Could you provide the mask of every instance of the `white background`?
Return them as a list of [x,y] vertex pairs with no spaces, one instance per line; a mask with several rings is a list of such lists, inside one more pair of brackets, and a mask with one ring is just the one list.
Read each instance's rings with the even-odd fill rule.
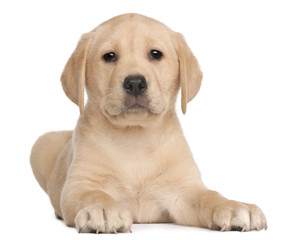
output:
[[[169,239],[175,237],[186,239],[267,239],[282,237],[289,239],[295,237],[295,206],[296,114],[296,8],[291,1],[250,1],[185,1],[162,1],[158,0],[140,1],[27,1],[1,1],[0,6],[0,102],[1,106],[0,127],[0,188],[1,192],[0,239],[104,239]],[[104,235],[78,234],[75,229],[65,227],[63,222],[56,220],[47,196],[39,186],[33,176],[29,163],[30,149],[37,137],[45,132],[53,130],[73,129],[79,114],[78,108],[67,99],[63,92],[59,79],[65,63],[74,49],[81,34],[91,30],[100,23],[114,16],[129,12],[137,12],[160,20],[176,31],[183,33],[188,43],[200,62],[204,75],[202,87],[196,99],[189,104],[186,116],[181,115],[179,99],[176,105],[184,131],[207,186],[220,192],[225,196],[234,199],[258,204],[266,214],[269,229],[265,231],[244,233],[234,232],[223,233],[194,228],[171,225],[133,225],[133,234]]]

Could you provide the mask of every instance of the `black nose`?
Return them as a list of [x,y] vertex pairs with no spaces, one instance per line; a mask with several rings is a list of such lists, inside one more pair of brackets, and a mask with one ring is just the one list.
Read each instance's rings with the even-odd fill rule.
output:
[[137,76],[129,76],[125,78],[123,85],[124,90],[129,94],[135,96],[142,94],[147,90],[147,84],[146,80],[144,76],[139,75]]

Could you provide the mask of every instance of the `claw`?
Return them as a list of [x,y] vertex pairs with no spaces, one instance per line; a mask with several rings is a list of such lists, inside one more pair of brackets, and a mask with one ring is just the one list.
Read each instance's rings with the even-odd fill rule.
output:
[[259,231],[260,231],[260,229],[259,225],[256,225],[256,230]]
[[246,230],[246,225],[244,224],[242,228],[241,232],[245,232]]
[[97,227],[96,232],[96,234],[99,234],[100,230],[100,227]]
[[256,230],[259,231],[260,231],[260,228],[257,224],[256,226]]
[[224,224],[221,229],[220,232],[221,232],[225,231],[226,227],[226,224]]
[[80,227],[78,230],[78,233],[81,233],[82,229]]
[[118,233],[115,227],[112,228],[114,229],[112,229],[114,234],[117,234]]
[[131,227],[130,225],[127,229],[129,233],[132,233]]
[[268,226],[267,228],[267,224],[266,223],[264,229],[267,230]]

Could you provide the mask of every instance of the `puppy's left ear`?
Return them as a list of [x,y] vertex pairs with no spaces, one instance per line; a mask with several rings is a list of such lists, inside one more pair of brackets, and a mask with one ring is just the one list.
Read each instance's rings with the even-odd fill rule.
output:
[[183,36],[179,33],[175,33],[174,39],[174,43],[176,51],[178,56],[179,66],[179,73],[181,89],[181,106],[183,114],[186,114],[187,103],[193,99],[199,91],[201,84],[203,74],[202,73],[196,58],[195,57],[188,46]]

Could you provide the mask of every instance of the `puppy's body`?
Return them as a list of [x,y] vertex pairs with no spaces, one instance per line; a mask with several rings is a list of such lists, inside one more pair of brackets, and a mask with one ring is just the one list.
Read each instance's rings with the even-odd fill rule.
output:
[[[202,183],[199,172],[183,134],[174,109],[177,93],[181,84],[182,96],[182,111],[186,112],[186,104],[195,96],[199,89],[202,75],[197,62],[182,37],[157,21],[135,14],[127,14],[107,21],[91,32],[83,36],[76,49],[66,65],[62,78],[63,87],[68,97],[80,107],[81,115],[74,132],[51,132],[39,138],[32,150],[31,162],[34,173],[41,186],[48,194],[56,213],[60,217],[70,226],[75,226],[81,232],[106,232],[129,231],[133,222],[174,222],[178,224],[226,230],[237,228],[244,230],[260,229],[266,227],[265,217],[257,206],[227,200],[217,193],[209,190]],[[83,92],[85,84],[88,95],[88,101],[84,110]]]

